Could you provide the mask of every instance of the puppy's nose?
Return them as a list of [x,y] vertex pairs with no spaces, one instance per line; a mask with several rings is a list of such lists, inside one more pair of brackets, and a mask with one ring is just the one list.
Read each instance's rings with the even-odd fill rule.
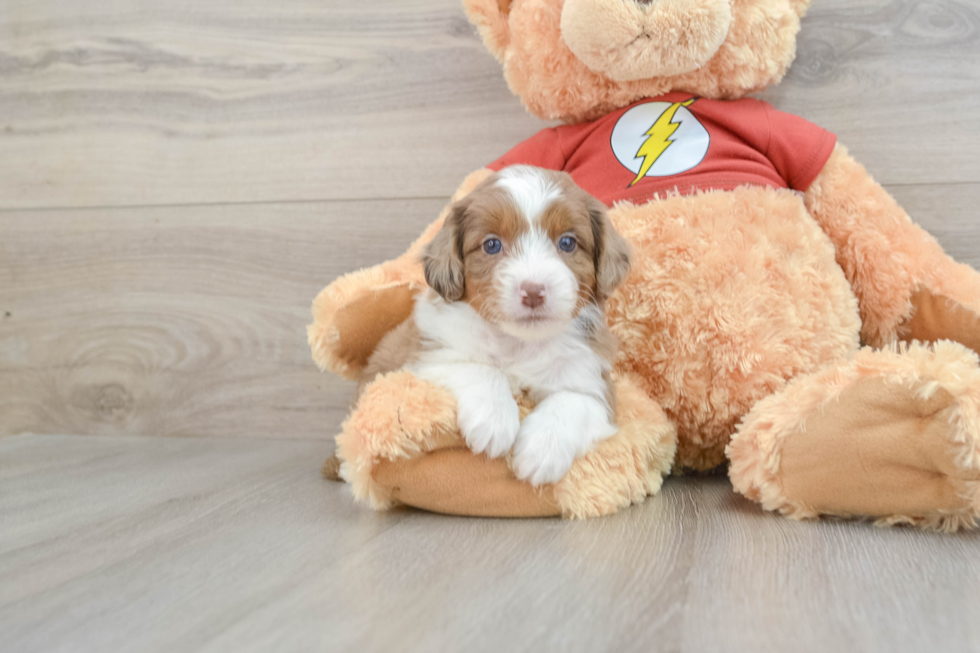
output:
[[540,306],[544,303],[544,292],[545,288],[542,284],[529,282],[523,282],[520,287],[520,292],[523,305],[530,308],[536,308]]

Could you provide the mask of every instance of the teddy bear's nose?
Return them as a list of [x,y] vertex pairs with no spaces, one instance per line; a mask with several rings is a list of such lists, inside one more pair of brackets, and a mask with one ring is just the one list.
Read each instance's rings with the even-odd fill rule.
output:
[[561,35],[568,49],[590,69],[615,81],[630,81],[677,75],[698,69],[713,57],[727,37],[732,20],[731,0],[593,0],[566,0],[561,14]]

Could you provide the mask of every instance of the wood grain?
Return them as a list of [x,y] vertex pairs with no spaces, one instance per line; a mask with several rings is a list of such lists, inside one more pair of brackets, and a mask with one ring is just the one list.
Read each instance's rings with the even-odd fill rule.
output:
[[335,276],[401,254],[445,204],[442,200],[400,201],[65,211],[13,212],[2,215],[0,250],[0,435],[21,432],[315,438],[333,437],[353,395],[351,385],[317,371],[311,360],[305,334],[313,296]]
[[980,182],[980,130],[975,129],[980,111],[980,5],[970,0],[821,0],[814,2],[799,34],[797,59],[783,83],[762,95],[780,109],[801,115],[834,132],[880,183],[890,185]]
[[980,184],[945,184],[941,185],[913,184],[907,185],[885,186],[914,221],[934,236],[950,256],[961,262],[980,270]]
[[[458,0],[380,0],[365,4],[303,0],[224,2],[6,0],[0,12],[0,207],[63,207],[448,196],[466,174],[492,160],[544,126],[510,95],[498,67],[467,23]],[[764,96],[782,109],[798,113],[837,133],[882,183],[979,182],[980,120],[980,7],[962,0],[820,0],[803,23],[798,59],[787,81]]]
[[398,650],[767,652],[832,650],[841,652],[972,651],[980,644],[979,610],[980,540],[976,534],[945,535],[843,522],[795,523],[767,513],[732,493],[725,479],[670,478],[661,495],[613,517],[590,521],[461,519],[414,512],[372,513],[354,505],[344,486],[321,480],[309,459],[325,456],[326,443],[180,439],[33,436],[0,439],[0,625],[1,651],[302,651]]
[[11,0],[0,9],[0,174],[6,181],[0,188],[0,207],[84,206],[448,196],[465,176],[540,127],[508,93],[496,62],[486,53],[456,0],[382,0],[364,5],[303,0],[204,3],[121,0],[106,3],[69,0]]

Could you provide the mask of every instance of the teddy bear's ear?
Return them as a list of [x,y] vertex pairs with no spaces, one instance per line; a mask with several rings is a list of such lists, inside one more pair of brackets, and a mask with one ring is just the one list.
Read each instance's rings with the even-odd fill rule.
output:
[[790,0],[790,4],[799,16],[801,17],[805,14],[811,3],[811,0]]
[[512,0],[463,0],[464,7],[470,22],[476,26],[488,50],[501,62],[510,40],[508,18]]

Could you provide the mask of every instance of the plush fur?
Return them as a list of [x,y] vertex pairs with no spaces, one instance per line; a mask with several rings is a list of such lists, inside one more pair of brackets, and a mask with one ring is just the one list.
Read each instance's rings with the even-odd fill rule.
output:
[[677,425],[679,436],[677,463],[683,469],[710,470],[724,462],[724,449],[738,421],[757,401],[781,388],[786,380],[844,356],[858,347],[857,302],[839,266],[835,263],[833,247],[793,192],[748,187],[729,192],[718,191],[683,197],[669,197],[638,206],[619,204],[611,212],[611,220],[634,247],[634,271],[610,302],[608,312],[611,328],[620,341],[621,355],[616,368],[636,375],[643,389],[660,404]]
[[[735,489],[765,507],[798,520],[823,514],[875,517],[880,525],[904,523],[947,531],[973,526],[980,513],[980,373],[976,353],[956,343],[940,342],[934,348],[922,345],[892,346],[883,350],[863,349],[847,363],[794,379],[783,392],[762,400],[749,412],[727,450],[731,461],[730,473]],[[786,471],[801,454],[791,448],[794,439],[812,439],[801,462],[810,469],[806,483],[819,489],[796,497],[786,486],[799,490]],[[842,398],[868,382],[880,384],[877,392],[863,394],[859,411],[842,404]],[[814,497],[823,502],[830,494],[833,510],[814,505]],[[903,514],[901,506],[921,504],[916,513]],[[908,418],[892,404],[895,399],[908,407]],[[885,426],[877,434],[868,420],[880,420]],[[932,441],[930,423],[939,437]],[[828,414],[840,418],[827,422]]]
[[[838,261],[859,299],[863,341],[874,346],[884,346],[899,339],[932,341],[942,337],[952,338],[980,351],[980,304],[976,271],[951,259],[930,234],[914,223],[906,213],[848,152],[845,147],[838,145],[820,175],[805,194],[808,210],[833,243]],[[959,307],[960,316],[945,315],[935,327],[940,333],[929,333],[929,326],[913,320],[916,315],[922,316],[928,296],[942,296]]]
[[566,0],[561,13],[561,31],[564,43],[575,56],[593,71],[618,82],[643,80],[655,75],[678,75],[699,69],[712,58],[725,41],[732,26],[731,0],[707,0],[700,2],[685,0],[666,0],[644,4],[619,0]]
[[[505,77],[512,91],[521,98],[530,111],[543,118],[576,122],[595,119],[642,98],[658,96],[673,90],[688,91],[711,99],[734,99],[761,90],[781,80],[795,55],[795,37],[809,1],[765,0],[731,0],[731,21],[726,38],[711,58],[700,68],[679,75],[653,76],[637,80],[617,82],[591,69],[573,53],[563,39],[561,27],[564,4],[561,0],[516,0],[503,14],[497,0],[463,0],[470,18],[479,28],[487,46],[503,64]],[[677,2],[673,13],[682,15],[685,3]],[[618,49],[606,54],[610,58],[618,56]]]
[[[577,462],[559,482],[536,490],[514,478],[507,461],[475,457],[460,447],[453,398],[406,373],[384,374],[368,385],[337,441],[354,492],[380,508],[400,502],[440,512],[505,516],[562,515],[576,518],[610,513],[657,491],[668,468],[706,470],[728,463],[734,488],[767,509],[795,518],[835,515],[944,530],[975,527],[980,509],[980,274],[950,258],[839,145],[804,195],[758,187],[655,198],[641,205],[612,206],[609,218],[634,249],[633,272],[608,302],[609,325],[622,344],[614,364],[619,431]],[[623,0],[600,16],[603,0],[464,0],[467,13],[502,66],[509,85],[531,112],[545,119],[591,120],[643,98],[678,90],[709,98],[738,98],[778,82],[794,57],[796,33],[808,0],[665,0],[640,7]],[[423,284],[419,255],[443,223],[444,213],[402,257],[337,280],[317,297],[309,338],[316,362],[351,379],[361,375],[379,341],[411,313],[413,298]],[[631,35],[650,44],[680,44],[674,52],[636,50]],[[491,172],[474,172],[457,191],[458,200]]]
[[[676,429],[657,404],[636,387],[635,380],[625,376],[614,379],[621,430],[574,463],[570,471],[559,482],[532,492],[530,485],[520,484],[529,489],[515,502],[508,496],[501,502],[501,495],[511,491],[516,482],[500,483],[493,474],[472,475],[472,469],[456,465],[440,465],[428,471],[441,475],[442,486],[453,489],[412,503],[429,510],[460,514],[459,505],[471,497],[480,497],[475,506],[467,504],[465,513],[504,516],[559,515],[574,519],[602,516],[639,502],[660,490],[663,477],[669,472],[676,451]],[[351,485],[355,497],[365,500],[375,509],[385,509],[399,502],[403,478],[413,480],[411,472],[404,476],[378,476],[379,467],[388,462],[412,463],[437,452],[473,457],[464,446],[455,424],[455,403],[449,392],[416,378],[408,372],[392,372],[373,381],[362,396],[357,410],[345,421],[337,438],[338,457],[345,461],[344,477]],[[520,400],[522,418],[529,414],[533,405],[525,397]],[[507,461],[493,461],[480,457],[487,466],[497,462],[505,475],[508,468]],[[498,510],[483,512],[478,506],[492,505]]]

